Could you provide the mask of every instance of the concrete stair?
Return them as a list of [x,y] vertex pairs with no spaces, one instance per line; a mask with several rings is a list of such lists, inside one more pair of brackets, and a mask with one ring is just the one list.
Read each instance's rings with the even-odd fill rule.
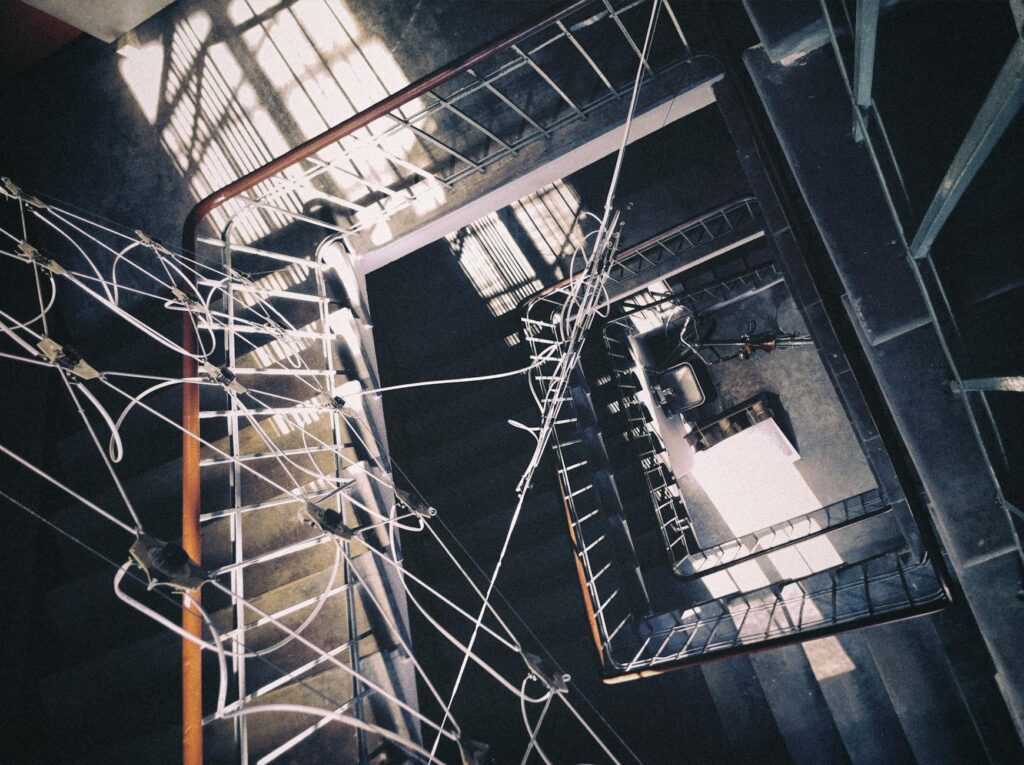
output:
[[[218,515],[232,506],[232,466],[218,451],[233,452],[227,418],[204,419],[201,478],[202,511],[214,514],[202,527],[203,563],[210,571],[234,562],[234,539],[241,533],[246,559],[295,549],[287,555],[244,567],[244,593],[256,607],[281,616],[282,623],[294,629],[304,623],[333,577],[333,591],[302,635],[348,665],[357,654],[361,671],[415,705],[415,676],[385,621],[403,622],[405,602],[387,565],[353,542],[351,567],[341,561],[328,537],[298,521],[298,504],[281,502],[294,485],[288,471],[270,455],[271,448],[285,451],[303,492],[328,491],[332,485],[314,476],[335,474],[334,454],[311,443],[312,437],[333,443],[332,429],[322,417],[301,431],[263,415],[259,426],[240,420],[235,453],[279,487],[272,486],[244,470],[239,472],[234,501],[248,507],[236,525],[229,514]],[[113,571],[83,551],[69,553],[45,600],[60,658],[40,684],[50,724],[61,727],[76,741],[67,762],[175,762],[180,760],[180,639],[117,601],[110,590]],[[354,688],[349,672],[323,659],[296,639],[272,653],[244,660],[248,692],[266,687],[252,703],[323,705],[326,700],[416,738],[419,725],[369,695],[356,707],[349,703]],[[261,715],[245,722],[213,721],[207,728],[205,741],[208,762],[236,761],[239,731],[245,729],[250,757],[258,758],[291,741],[288,757],[315,757],[380,750],[376,763],[403,760],[373,734],[360,743],[354,729],[301,715]],[[116,469],[150,533],[172,541],[180,531],[180,438],[153,438],[155,417],[137,408],[122,429],[127,455]],[[80,429],[65,436],[55,449],[68,482],[119,517],[128,517],[113,482],[95,480],[102,467],[88,433]],[[318,304],[305,299],[317,290],[306,269],[287,268],[256,280],[255,287],[281,290],[271,304],[302,332],[323,332]],[[350,370],[332,377],[337,385],[375,375],[367,330],[344,301],[332,303],[331,324],[339,333],[333,368]],[[370,460],[383,457],[372,441],[375,427],[383,434],[383,423],[359,423],[343,437],[343,453],[355,466],[345,470],[354,498],[383,507],[392,497],[379,494],[366,475]],[[235,365],[245,367],[292,361],[315,369],[324,363],[319,341],[304,337],[284,344],[272,335],[248,335]],[[70,501],[53,519],[80,538],[100,539],[100,551],[119,562],[127,558],[128,538],[113,538],[104,519]],[[314,395],[300,378],[239,376],[243,384],[268,393],[308,400]],[[280,643],[282,631],[246,610],[244,644],[251,652]],[[205,601],[219,630],[231,635],[240,616],[222,594],[208,591]],[[144,340],[95,355],[105,369],[127,369],[151,342]],[[180,391],[170,388],[146,398],[146,404],[175,422],[180,418]],[[175,621],[180,609],[172,600],[156,598],[129,580],[124,588]],[[227,409],[224,391],[204,385],[200,402],[203,411]],[[206,709],[212,709],[217,673],[215,657],[204,656]],[[385,606],[387,617],[370,600],[355,577],[355,571]],[[380,404],[367,399],[359,408],[370,418],[380,415]],[[116,416],[127,400],[104,396]],[[160,325],[180,332],[180,318]],[[358,512],[348,509],[349,523],[356,524]],[[308,460],[302,452],[308,444],[315,447]],[[230,678],[230,701],[237,689]],[[391,555],[383,538],[382,554]]]
[[[911,695],[892,678],[916,671],[903,659],[916,653],[939,666],[951,660],[943,647],[900,632],[901,625],[836,636],[725,659],[626,685],[602,686],[592,658],[596,650],[588,636],[570,550],[551,535],[567,536],[558,491],[548,484],[527,502],[498,587],[591,698],[608,700],[609,717],[645,761],[669,763],[702,761],[813,763],[928,762],[929,752],[919,744],[937,719],[978,721],[977,694],[929,688],[913,695],[917,712],[912,716],[900,711]],[[492,566],[514,502],[513,487],[527,455],[530,442],[509,431],[504,419],[531,406],[522,380],[519,387],[502,385],[500,394],[483,385],[456,397],[440,389],[418,391],[415,404],[384,402],[396,453],[417,483],[429,487],[428,496],[487,572]],[[446,357],[445,342],[435,342],[446,319],[442,312],[419,314],[419,332],[402,320],[403,308],[394,296],[416,303],[418,271],[445,268],[424,252],[373,276],[369,286],[382,342],[394,349],[382,367],[383,382],[393,384],[426,377],[416,363],[407,363],[401,344],[408,343],[422,356]],[[900,547],[901,527],[890,513],[882,513],[825,535],[846,561],[866,559],[881,548]],[[505,354],[504,368],[513,368],[517,360],[511,350],[498,346],[498,318],[480,321],[478,335],[462,329],[466,346],[477,347],[477,341],[493,343],[495,364]],[[451,586],[456,577],[409,540],[406,551],[414,571]],[[861,572],[831,572],[840,588],[834,608],[844,611],[863,607],[863,600],[842,589],[860,582]],[[659,541],[648,528],[635,534],[638,549],[651,551],[649,566],[664,565],[664,550],[656,563]],[[447,419],[459,421],[454,439],[423,437]],[[624,506],[643,498],[637,484],[619,483]],[[933,631],[942,614],[907,622],[917,630]],[[789,587],[780,571],[764,566],[775,588]],[[832,587],[828,571],[806,581],[805,586]],[[666,736],[664,721],[679,721],[686,735]],[[964,739],[976,758],[986,750],[976,735]],[[871,581],[880,603],[887,603],[886,581]],[[827,596],[813,601],[826,616],[834,606]],[[466,705],[459,718],[473,721],[480,712]],[[440,667],[456,669],[458,656],[437,660]],[[876,637],[890,647],[884,655],[871,649]],[[769,623],[751,622],[744,632],[766,629]],[[642,709],[650,709],[659,726],[646,722]],[[609,455],[622,452],[612,439]],[[731,639],[727,628],[715,640]],[[801,544],[784,548],[798,555]],[[564,727],[562,738],[575,735]],[[708,607],[703,618],[714,618]],[[431,642],[423,647],[434,655]]]

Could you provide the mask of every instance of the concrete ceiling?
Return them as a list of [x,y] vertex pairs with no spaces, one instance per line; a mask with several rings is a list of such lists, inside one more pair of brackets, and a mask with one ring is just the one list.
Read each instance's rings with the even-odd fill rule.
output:
[[106,42],[112,42],[170,4],[175,0],[91,0],[85,3],[78,0],[22,0],[26,3],[66,23]]

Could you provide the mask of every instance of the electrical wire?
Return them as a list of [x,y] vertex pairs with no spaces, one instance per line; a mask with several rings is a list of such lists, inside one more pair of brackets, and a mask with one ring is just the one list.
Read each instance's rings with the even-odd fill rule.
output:
[[[213,350],[203,347],[201,355],[188,354],[179,346],[161,335],[144,323],[139,321],[120,305],[122,291],[137,294],[143,297],[160,299],[167,310],[182,310],[182,306],[171,302],[157,295],[125,285],[119,284],[117,276],[117,268],[119,264],[123,263],[141,271],[165,286],[173,286],[171,275],[166,273],[172,285],[163,282],[144,269],[140,269],[128,255],[143,248],[143,244],[149,246],[145,240],[139,237],[134,238],[108,227],[103,226],[76,214],[61,210],[61,214],[53,214],[52,218],[58,220],[102,248],[114,254],[114,261],[109,279],[105,279],[99,272],[97,266],[85,253],[80,244],[74,241],[73,237],[62,231],[65,238],[77,251],[81,251],[82,255],[91,268],[95,271],[96,275],[82,274],[67,270],[53,271],[49,273],[52,289],[49,303],[44,305],[41,289],[38,282],[39,268],[33,268],[37,278],[37,289],[40,305],[40,314],[25,322],[16,322],[11,328],[4,324],[0,324],[0,328],[27,351],[32,354],[34,358],[26,358],[14,357],[10,354],[0,354],[0,357],[8,358],[44,366],[57,366],[52,362],[43,362],[38,359],[39,352],[22,338],[18,336],[17,331],[23,331],[38,338],[38,334],[32,331],[28,326],[42,320],[44,329],[46,331],[46,315],[52,307],[55,299],[56,291],[56,284],[52,274],[57,274],[67,278],[103,307],[109,310],[148,335],[178,355],[189,355],[198,360],[203,360],[209,357]],[[128,502],[127,496],[122,488],[110,462],[117,462],[121,460],[124,454],[124,446],[120,437],[120,429],[131,410],[138,409],[145,411],[172,426],[182,430],[178,425],[152,407],[145,403],[145,399],[155,391],[181,383],[212,385],[219,384],[208,380],[201,380],[194,378],[181,379],[173,378],[162,378],[158,376],[111,370],[101,374],[99,384],[126,398],[128,402],[117,419],[113,420],[99,400],[85,385],[75,386],[96,409],[100,416],[110,428],[111,436],[105,450],[100,448],[101,455],[106,463],[126,502]],[[492,596],[496,591],[495,585],[496,575],[490,578],[485,592],[481,591],[476,585],[473,579],[457,560],[452,552],[443,542],[431,525],[424,516],[415,513],[400,517],[393,506],[387,516],[377,515],[382,520],[378,523],[360,526],[361,533],[365,533],[377,528],[385,528],[391,539],[390,554],[377,551],[372,544],[367,544],[367,549],[380,556],[382,560],[395,564],[401,584],[406,593],[410,595],[409,586],[405,579],[413,577],[401,565],[396,555],[397,545],[395,535],[398,529],[421,531],[427,529],[453,562],[460,573],[471,585],[476,595],[481,598],[483,606],[480,614],[476,619],[473,636],[474,640],[481,628],[494,636],[497,640],[517,653],[521,653],[521,649],[512,632],[498,614],[490,602]],[[309,644],[302,634],[308,626],[315,618],[334,589],[334,585],[337,563],[327,586],[322,594],[312,601],[313,612],[306,617],[298,629],[294,630],[289,630],[271,615],[266,614],[236,593],[224,587],[215,581],[210,585],[230,596],[232,602],[260,614],[260,623],[272,623],[284,630],[288,637],[268,649],[257,649],[243,653],[238,653],[238,648],[241,644],[236,637],[232,638],[234,648],[228,650],[223,646],[220,636],[213,627],[213,623],[207,614],[201,608],[197,602],[190,603],[186,600],[186,607],[194,607],[200,612],[204,622],[211,634],[211,640],[204,640],[193,635],[187,637],[200,645],[203,650],[213,651],[218,657],[218,662],[220,667],[221,687],[218,692],[217,715],[221,717],[236,716],[244,716],[257,711],[269,711],[269,706],[262,705],[258,707],[237,709],[231,712],[226,712],[226,692],[224,683],[227,676],[226,657],[259,657],[271,652],[287,642],[298,640],[306,644],[324,660],[332,660],[323,650]],[[595,296],[606,295],[601,280],[609,265],[610,257],[604,256],[599,259],[600,263],[591,268],[591,275],[581,280],[570,291],[571,297],[567,304],[569,308],[563,321],[564,325],[563,339],[571,348],[578,342],[586,327],[599,310],[595,305]],[[528,373],[549,362],[556,361],[563,376],[567,377],[566,371],[570,369],[572,365],[567,361],[566,357],[556,358],[563,349],[553,345],[552,349],[546,349],[535,356],[531,364],[523,368],[495,374],[450,379],[446,380],[435,380],[384,387],[367,388],[346,395],[345,398],[360,398],[372,393],[379,394],[395,390],[436,385],[455,384],[499,379]],[[232,394],[232,401],[240,406],[239,411],[243,417],[248,418],[256,433],[267,440],[270,455],[280,462],[283,469],[295,485],[295,491],[287,489],[279,482],[271,479],[257,471],[250,468],[236,456],[229,454],[206,440],[200,439],[201,443],[220,457],[233,464],[236,468],[251,474],[297,501],[301,502],[305,501],[301,496],[301,486],[283,462],[294,462],[277,447],[254,419],[254,412],[249,409],[239,402],[239,396]],[[254,328],[265,328],[272,334],[281,338],[289,338],[288,342],[297,342],[294,334],[298,332],[270,303],[261,302],[256,304],[253,314],[263,318],[249,320],[241,319],[242,325]],[[535,743],[536,738],[550,703],[550,692],[539,699],[527,696],[523,691],[523,687],[516,688],[481,658],[473,654],[473,659],[496,680],[519,698],[522,705],[529,703],[545,703],[544,710],[536,724],[531,728],[528,721],[523,720],[531,739],[531,746],[537,749],[541,757],[547,761],[546,757]],[[208,294],[197,301],[203,310],[203,314],[212,341],[216,343],[216,333],[220,331],[229,331],[230,327],[218,324],[217,320],[221,318],[228,318],[232,323],[238,320],[234,315],[226,316],[223,312],[213,311],[210,307],[216,294],[230,298],[231,281],[232,277],[230,273],[228,277],[210,288]],[[55,479],[34,467],[29,463],[1,445],[0,450],[26,467],[32,470],[85,504],[125,530],[135,534],[141,533],[141,523],[137,523],[137,528],[133,528],[121,522],[98,506],[79,496]],[[166,270],[169,264],[173,265],[176,272],[180,275],[187,271],[198,274],[200,268],[209,269],[208,265],[190,260],[181,255],[168,252],[166,258],[160,251],[156,250],[157,259]],[[120,569],[115,578],[115,588],[118,592],[118,597],[130,604],[134,608],[148,609],[147,616],[164,620],[160,624],[178,633],[180,627],[135,599],[127,595],[120,586],[127,573],[127,568]],[[128,241],[128,245],[115,249],[108,246],[76,224],[71,222],[69,218],[80,222],[84,225],[95,225],[100,229],[115,235]],[[133,396],[114,385],[111,379],[118,377],[149,379],[153,380],[156,384],[150,386],[137,395]],[[449,607],[466,619],[474,619],[471,615],[452,601],[446,598],[423,581],[413,578],[413,582],[425,588],[434,596],[440,598],[442,603]],[[297,713],[305,713],[320,715],[324,719],[334,719],[361,727],[351,720],[360,721],[356,718],[350,718],[344,715],[334,715],[326,710],[310,708],[302,712],[296,708],[291,710]],[[485,612],[492,612],[498,620],[501,627],[508,635],[508,639],[504,638],[498,633],[485,625],[481,626],[481,620]],[[452,736],[445,728],[446,721],[451,718],[456,726],[449,709],[445,706],[445,719],[438,724],[424,718],[420,718],[422,723],[437,730],[438,736]],[[467,646],[460,643],[438,622],[434,620],[439,632],[448,639],[457,647],[464,652],[466,659],[473,652],[472,639]],[[607,232],[602,236],[598,231],[593,237],[595,253],[606,254],[612,238]],[[296,352],[285,358],[295,358],[292,368],[301,371],[309,368]],[[306,457],[312,460],[312,450],[308,445],[306,429],[301,427],[303,443],[303,451]],[[345,458],[339,445],[331,445],[321,442],[333,452],[338,460]],[[346,498],[364,512],[374,514],[374,510],[366,505],[362,505],[351,497]],[[201,322],[196,322],[194,313],[197,309],[185,303],[184,307],[193,317],[193,322],[198,333]],[[253,400],[262,404],[258,397],[263,395],[274,396],[275,394],[251,389]],[[401,523],[402,518],[415,517],[419,520],[419,525],[411,527],[406,524]],[[531,461],[524,476],[532,473],[540,459],[535,456]],[[363,467],[363,471],[371,480],[375,478],[385,484],[380,477],[375,475],[374,470]],[[546,439],[537,438],[537,447],[535,455],[541,452],[545,445]],[[85,283],[93,280],[98,281],[100,288],[99,292],[89,287]],[[309,384],[312,389],[330,393],[323,385],[318,385],[314,382]],[[410,742],[398,737],[392,740],[400,746],[407,746]],[[361,435],[357,435],[369,454],[374,452],[363,439]],[[44,220],[49,227],[59,227],[60,226],[48,217]],[[520,491],[519,503],[517,509],[517,515],[522,506],[522,501],[526,491]],[[415,605],[430,619],[426,610],[419,603],[417,598]],[[433,760],[433,755],[428,753],[423,749],[414,749],[418,753],[426,755]],[[578,348],[568,355],[570,360],[578,358]],[[538,429],[538,433],[544,432],[545,426],[550,433],[550,422]],[[587,727],[589,734],[594,737],[604,746],[593,730]],[[399,699],[389,696],[397,705],[402,706],[403,702]],[[365,582],[361,582],[362,588],[373,596]],[[91,426],[83,411],[82,415],[86,425],[91,430]],[[347,421],[352,417],[344,412],[338,412]],[[514,519],[506,538],[510,537],[515,524]],[[370,732],[376,732],[383,736],[388,736],[379,730],[369,731],[369,727],[364,729]],[[138,520],[129,502],[129,509],[136,521]],[[323,473],[316,473],[315,477],[324,479]],[[399,634],[398,626],[392,623],[392,628]],[[413,709],[405,709],[410,713],[419,717]],[[270,313],[276,313],[281,321],[279,325],[277,319]],[[37,217],[44,219],[37,210],[33,210]],[[635,108],[635,92],[631,109]],[[349,428],[354,432],[358,433],[358,428]],[[92,433],[94,441],[99,445],[94,433]],[[183,283],[187,284],[189,280],[185,279]],[[570,316],[571,312],[575,312],[575,316]],[[551,396],[544,396],[546,401]],[[321,439],[313,436],[316,441]],[[645,44],[645,54],[648,49]],[[435,749],[437,742],[439,738],[435,740]],[[473,560],[474,565],[480,566]],[[358,465],[351,465],[354,469]],[[125,565],[130,568],[130,563]],[[18,260],[24,260],[16,256]],[[358,682],[364,682],[362,678]],[[340,542],[338,549],[341,550]],[[279,709],[283,712],[288,710]],[[359,574],[355,572],[358,579]],[[243,337],[243,342],[247,342]],[[290,337],[289,332],[293,333]]]

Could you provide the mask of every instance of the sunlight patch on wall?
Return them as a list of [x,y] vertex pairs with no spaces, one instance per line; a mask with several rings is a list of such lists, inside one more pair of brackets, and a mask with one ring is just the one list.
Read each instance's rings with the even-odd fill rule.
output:
[[543,287],[564,278],[568,273],[567,261],[573,251],[584,244],[584,232],[581,226],[583,212],[578,194],[567,184],[561,180],[523,198],[510,207],[511,215],[502,215],[503,211],[492,213],[444,238],[463,271],[480,296],[485,298],[492,315],[499,316],[516,308],[521,301]]
[[162,40],[157,39],[138,46],[123,49],[118,64],[119,71],[149,124],[154,125],[157,120],[160,103],[161,87],[160,73],[163,65],[164,47]]
[[554,266],[571,257],[574,251],[583,247],[585,240],[584,231],[581,224],[584,213],[580,198],[572,187],[560,179],[553,184],[515,203],[512,208],[516,219],[535,245],[539,254],[549,265]]
[[491,213],[472,224],[445,238],[451,251],[457,259],[462,270],[479,295],[485,299],[492,315],[500,316],[514,309],[522,299],[534,293],[544,285],[537,279],[535,271],[507,228],[496,213]]
[[[368,36],[344,3],[303,0],[286,5],[274,0],[233,0],[192,12],[161,37],[142,44],[119,62],[120,73],[147,120],[160,131],[160,141],[198,200],[407,85],[409,80],[383,41]],[[273,209],[250,210],[235,226],[237,236],[252,243],[279,228],[314,201],[327,199],[341,227],[362,228],[379,227],[382,236],[391,236],[384,223],[397,210],[411,205],[421,215],[443,204],[447,195],[429,171],[444,154],[400,123],[426,105],[418,99],[390,118],[379,119],[286,173],[292,184],[280,176],[250,192],[253,197],[270,192]],[[222,229],[230,215],[246,207],[244,198],[219,209],[210,219],[215,229]],[[437,127],[430,116],[414,123],[426,133]]]

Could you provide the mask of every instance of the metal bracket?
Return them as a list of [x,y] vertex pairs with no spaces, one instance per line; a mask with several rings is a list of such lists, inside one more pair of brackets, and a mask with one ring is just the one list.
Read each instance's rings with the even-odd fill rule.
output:
[[146,234],[142,230],[136,229],[134,232],[141,242],[153,250],[162,254],[173,257],[174,254],[169,249]]
[[209,380],[223,385],[227,390],[236,394],[241,395],[247,392],[247,388],[237,381],[235,374],[226,366],[219,368],[208,362],[203,362],[199,370],[201,375],[205,377]]
[[66,269],[58,263],[50,258],[44,256],[32,245],[26,241],[22,241],[17,244],[17,249],[31,261],[40,267],[55,274],[62,275],[67,273]]
[[35,196],[26,196],[22,190],[8,177],[2,177],[0,181],[7,191],[8,195],[23,202],[28,205],[38,209],[46,209],[47,205]]
[[318,528],[325,532],[347,540],[354,539],[358,530],[344,525],[341,513],[331,509],[320,507],[310,502],[306,502],[300,516],[300,520],[307,525]]
[[178,287],[171,287],[171,292],[176,301],[183,305],[187,309],[205,310],[205,306],[195,299],[189,296]]
[[234,268],[232,267],[228,267],[226,273],[231,281],[243,286],[254,287],[255,283],[250,274]]
[[424,519],[433,517],[437,515],[437,509],[414,497],[408,492],[396,486],[393,489],[395,494],[396,504],[404,507],[419,517]]
[[101,376],[99,372],[82,359],[81,355],[69,346],[64,347],[47,337],[43,337],[37,344],[41,352],[49,361],[80,380],[96,379]]
[[549,690],[555,693],[568,693],[567,683],[571,680],[571,676],[567,674],[557,674],[548,668],[546,663],[541,657],[523,650],[521,654],[530,674],[545,685]]
[[324,393],[320,393],[310,402],[316,405],[337,410],[345,415],[352,416],[356,416],[356,411],[347,403],[343,397],[336,395],[332,396]]
[[1024,393],[1024,376],[1008,376],[952,380],[948,384],[954,393],[962,394],[972,391],[995,391]]
[[189,557],[185,551],[178,543],[166,542],[142,533],[131,547],[129,553],[131,557],[146,574],[149,580],[149,589],[161,585],[188,590],[199,589],[205,582],[213,580],[210,574]]

